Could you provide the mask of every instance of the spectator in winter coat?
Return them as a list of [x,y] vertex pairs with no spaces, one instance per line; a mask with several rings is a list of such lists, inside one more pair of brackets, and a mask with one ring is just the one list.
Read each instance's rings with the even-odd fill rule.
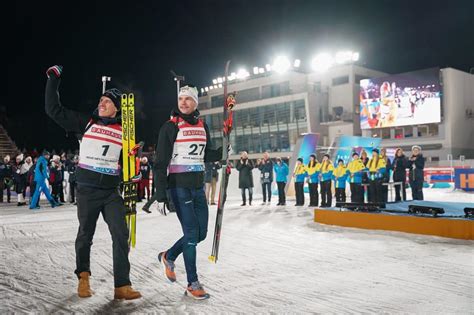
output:
[[69,163],[69,160],[68,160],[65,152],[62,152],[60,156],[60,163],[59,161],[61,176],[62,181],[61,186],[59,190],[59,199],[61,203],[64,203],[65,201],[65,187],[67,186],[65,180],[65,176],[67,164]]
[[261,186],[262,184],[263,201],[262,205],[266,205],[267,200],[269,205],[271,202],[271,187],[273,180],[273,162],[269,158],[268,152],[264,152],[263,159],[257,161],[257,166],[261,173],[260,176]]
[[148,158],[144,156],[144,157],[141,158],[140,164],[140,168],[141,178],[139,184],[139,201],[140,201],[145,198],[145,191],[146,189],[146,193],[147,201],[150,200],[150,181],[149,183],[151,167],[148,163]]
[[[400,148],[398,148],[395,153],[393,164],[392,163],[393,169],[393,182],[401,182],[401,185],[395,185],[395,192],[396,196],[395,198],[395,202],[401,202],[403,196],[403,201],[406,201],[406,170],[408,166],[408,160],[404,154],[403,150]],[[402,194],[399,193],[402,192]]]
[[30,197],[29,201],[29,205],[31,205],[32,200],[35,190],[36,186],[36,182],[34,181],[35,175],[35,171],[38,159],[39,159],[39,157],[35,157],[33,160],[33,163],[28,172],[27,177],[29,179],[27,179],[29,187],[29,197]]
[[242,151],[240,160],[237,163],[236,168],[239,172],[239,187],[241,190],[242,198],[242,202],[241,206],[246,206],[246,197],[245,190],[248,190],[249,198],[248,198],[250,206],[252,202],[253,188],[253,181],[252,170],[254,167],[252,161],[248,160],[248,155],[246,151]]
[[11,190],[13,182],[12,178],[13,174],[12,166],[10,162],[10,157],[11,156],[7,155],[3,158],[3,162],[4,163],[0,162],[0,202],[3,202],[3,192],[6,188],[7,194],[7,202],[10,203],[11,199]]
[[22,172],[22,167],[25,162],[23,158],[23,154],[21,154],[16,157],[15,162],[13,166],[13,177],[15,184],[15,191],[17,194],[17,206],[21,206],[26,205],[24,195],[26,187],[26,174]]
[[412,147],[412,155],[408,161],[409,175],[409,179],[410,185],[412,192],[413,200],[424,200],[423,193],[424,172],[425,160],[421,152],[421,147],[416,145]]
[[288,165],[279,157],[278,157],[275,164],[274,165],[274,171],[276,175],[276,179],[278,190],[279,197],[279,201],[277,205],[286,205],[286,201],[285,188],[289,171]]
[[60,195],[61,195],[63,179],[62,174],[63,174],[60,160],[60,156],[56,155],[54,155],[51,164],[50,171],[50,175],[49,182],[52,188],[52,190],[51,194],[54,200],[59,204],[60,200]]
[[30,189],[29,195],[30,193],[30,200],[32,194],[30,186],[30,180],[29,176],[30,174],[30,170],[33,166],[33,164],[31,156],[29,156],[25,158],[24,162],[21,167],[20,173],[24,176],[25,186],[23,192],[23,197],[26,198],[27,189]]
[[76,171],[79,160],[79,159],[78,155],[74,156],[71,163],[68,163],[67,171],[69,175],[69,180],[68,178],[69,184],[69,189],[70,189],[69,193],[70,199],[70,203],[73,203],[74,205],[78,204],[76,202],[77,188]]
[[216,205],[215,200],[216,189],[219,175],[218,171],[221,167],[219,162],[208,162],[204,164],[206,169],[205,168],[206,197],[208,204],[212,205]]
[[39,202],[40,194],[43,192],[47,198],[53,208],[59,205],[52,197],[49,191],[49,187],[47,186],[45,181],[50,179],[50,177],[48,165],[48,161],[50,157],[50,153],[45,150],[36,163],[34,179],[35,183],[35,190],[32,199],[30,203],[30,209],[40,209]]

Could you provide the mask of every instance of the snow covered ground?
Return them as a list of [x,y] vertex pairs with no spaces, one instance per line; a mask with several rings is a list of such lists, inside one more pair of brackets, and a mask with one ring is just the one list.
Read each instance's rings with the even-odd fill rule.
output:
[[[393,232],[371,231],[328,226],[314,223],[312,208],[294,208],[292,199],[285,208],[274,205],[260,206],[261,198],[257,190],[253,206],[240,207],[240,197],[234,182],[229,186],[231,194],[226,205],[219,262],[215,265],[206,260],[210,253],[216,208],[211,207],[208,238],[198,246],[198,271],[201,281],[212,297],[205,301],[195,301],[183,295],[186,280],[182,256],[177,261],[178,283],[172,284],[165,280],[156,258],[158,252],[167,248],[182,234],[175,214],[161,217],[156,210],[152,214],[138,213],[137,247],[131,251],[131,279],[134,287],[142,292],[143,299],[127,302],[113,300],[112,245],[106,224],[100,218],[95,236],[91,259],[93,298],[79,299],[76,294],[77,280],[73,272],[75,268],[74,242],[78,224],[74,205],[52,209],[45,203],[39,212],[0,203],[0,314],[9,313],[149,313],[204,314],[227,313],[316,313],[463,314],[474,313],[474,242]],[[473,194],[436,190],[425,190],[426,199],[472,200]]]

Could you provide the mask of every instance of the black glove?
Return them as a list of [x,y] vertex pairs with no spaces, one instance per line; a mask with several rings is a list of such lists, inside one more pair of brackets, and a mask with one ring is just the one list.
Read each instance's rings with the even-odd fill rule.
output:
[[54,76],[57,78],[58,78],[61,76],[63,69],[64,68],[60,65],[55,65],[50,67],[49,67],[46,72],[48,79]]

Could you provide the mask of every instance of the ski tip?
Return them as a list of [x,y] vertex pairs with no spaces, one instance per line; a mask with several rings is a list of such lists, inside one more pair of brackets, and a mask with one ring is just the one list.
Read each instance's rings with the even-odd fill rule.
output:
[[208,257],[209,261],[215,263],[216,263],[216,257],[212,255]]

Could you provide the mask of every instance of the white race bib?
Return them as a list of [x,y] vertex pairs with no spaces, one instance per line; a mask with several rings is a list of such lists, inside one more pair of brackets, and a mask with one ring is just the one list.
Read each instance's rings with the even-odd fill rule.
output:
[[121,126],[117,124],[105,126],[96,124],[94,124],[84,133],[80,146],[79,165],[81,168],[104,174],[118,176],[120,172],[119,161],[121,156],[122,142],[122,130]]
[[206,133],[203,122],[200,120],[196,125],[192,125],[176,117],[175,119],[179,119],[177,125],[179,129],[173,148],[173,154],[168,169],[170,174],[171,173],[197,172],[204,171],[204,157],[207,140]]

